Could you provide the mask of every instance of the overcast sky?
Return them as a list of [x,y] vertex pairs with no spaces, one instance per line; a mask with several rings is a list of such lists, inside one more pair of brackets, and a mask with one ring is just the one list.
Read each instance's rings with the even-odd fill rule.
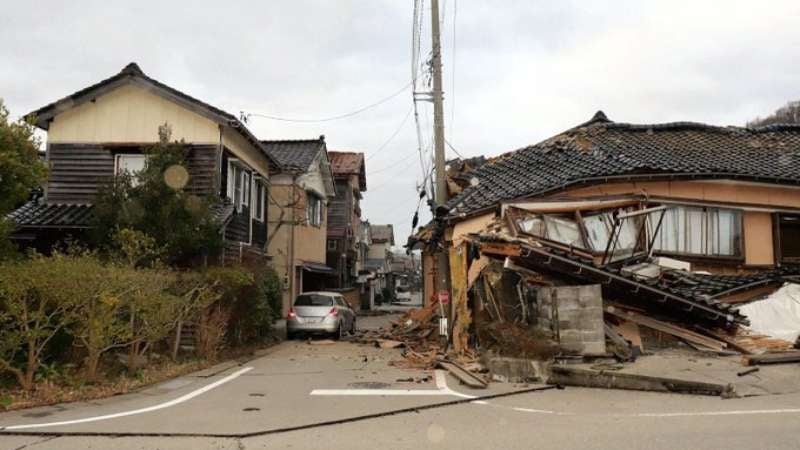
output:
[[[462,156],[493,155],[534,143],[588,119],[600,108],[614,121],[637,122],[694,121],[736,126],[800,97],[800,1],[611,1],[607,2],[442,0],[446,138]],[[42,1],[26,2],[2,0],[0,21],[0,95],[16,117],[118,72],[127,63],[135,60],[148,75],[236,115],[241,111],[291,118],[323,118],[353,111],[399,91],[411,79],[412,0],[324,1],[278,0],[250,2],[193,0],[178,7],[177,2]],[[363,210],[371,223],[395,223],[398,244],[406,240],[417,201],[415,186],[422,180],[413,116],[403,122],[413,104],[409,90],[368,111],[340,121],[296,124],[253,117],[248,126],[261,139],[312,138],[325,133],[329,150],[361,151],[367,155],[367,186]],[[426,147],[431,138],[431,106],[422,104],[420,120]],[[428,5],[425,1],[423,58],[430,47]],[[380,152],[376,151],[399,129],[397,135]]]

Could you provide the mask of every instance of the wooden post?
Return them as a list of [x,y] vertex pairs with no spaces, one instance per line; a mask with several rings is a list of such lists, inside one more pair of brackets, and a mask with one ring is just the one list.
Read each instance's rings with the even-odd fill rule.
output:
[[453,349],[458,353],[462,353],[467,349],[468,329],[471,322],[471,315],[467,303],[467,274],[468,270],[467,263],[467,244],[463,242],[460,246],[451,248],[449,252],[450,273],[452,294],[451,303],[452,337]]
[[176,335],[173,348],[172,351],[172,357],[173,361],[177,359],[177,356],[180,345],[182,329],[182,321],[178,321],[176,328]]

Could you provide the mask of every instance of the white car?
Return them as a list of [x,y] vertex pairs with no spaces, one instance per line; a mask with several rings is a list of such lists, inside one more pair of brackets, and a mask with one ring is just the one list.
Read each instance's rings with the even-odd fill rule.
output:
[[395,298],[394,302],[407,303],[411,301],[411,294],[408,288],[403,286],[398,286],[395,290]]

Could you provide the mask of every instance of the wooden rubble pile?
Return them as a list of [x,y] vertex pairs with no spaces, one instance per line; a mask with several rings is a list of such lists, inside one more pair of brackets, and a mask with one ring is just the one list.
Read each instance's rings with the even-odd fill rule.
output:
[[438,332],[439,304],[435,302],[430,305],[422,308],[410,310],[397,320],[391,322],[390,328],[362,331],[355,341],[364,344],[373,345],[378,348],[391,349],[397,348],[402,350],[400,359],[392,360],[389,365],[404,369],[430,370],[440,368],[448,371],[464,384],[473,388],[486,388],[488,383],[483,377],[475,373],[483,369],[477,361],[479,357],[472,351],[456,355],[450,358],[441,344],[441,340]]
[[670,322],[650,317],[644,310],[634,310],[631,306],[609,305],[604,308],[606,319],[605,331],[607,339],[611,343],[610,350],[620,361],[633,360],[637,355],[645,352],[642,337],[645,331],[659,333],[681,341],[698,351],[723,355],[742,355],[742,365],[769,364],[800,361],[800,351],[796,350],[791,342],[754,333],[746,329],[738,327],[732,330],[706,328],[691,324]]
[[423,308],[410,310],[399,319],[391,322],[390,328],[386,329],[362,331],[355,341],[372,345],[383,349],[401,348],[403,359],[392,361],[392,365],[403,368],[426,369],[431,369],[435,367],[437,358],[443,350],[440,346],[437,330],[438,304],[435,303]]

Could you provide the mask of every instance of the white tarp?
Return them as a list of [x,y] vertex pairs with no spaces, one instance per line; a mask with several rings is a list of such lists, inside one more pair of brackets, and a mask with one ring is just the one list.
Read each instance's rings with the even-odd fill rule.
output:
[[785,283],[785,285],[764,300],[757,301],[740,307],[739,311],[750,319],[750,329],[758,333],[785,340],[794,343],[800,334],[800,284]]

